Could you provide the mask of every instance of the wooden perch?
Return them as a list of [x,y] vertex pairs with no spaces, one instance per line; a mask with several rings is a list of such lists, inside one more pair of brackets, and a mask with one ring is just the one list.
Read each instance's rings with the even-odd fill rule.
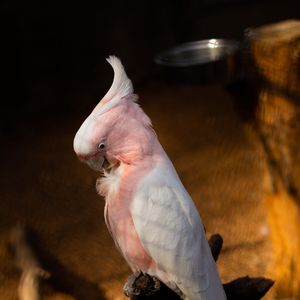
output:
[[[161,300],[165,299],[172,300],[180,300],[179,296],[156,278],[152,277],[147,274],[140,273],[139,275],[131,275],[124,286],[124,294],[132,300],[148,300],[152,299]],[[228,283],[223,284],[224,289],[228,300],[254,300],[261,299],[273,285],[274,281],[264,278],[251,278],[247,276],[239,278]],[[219,234],[214,234],[209,240],[209,244],[215,261],[217,260],[222,248],[223,240]]]
[[268,291],[273,285],[275,281],[261,277],[257,278],[251,278],[247,276],[245,277],[241,277],[223,285],[228,300],[250,300],[261,299]]
[[211,236],[208,242],[212,253],[212,255],[215,261],[217,261],[218,258],[223,246],[223,239],[220,234],[215,234]]

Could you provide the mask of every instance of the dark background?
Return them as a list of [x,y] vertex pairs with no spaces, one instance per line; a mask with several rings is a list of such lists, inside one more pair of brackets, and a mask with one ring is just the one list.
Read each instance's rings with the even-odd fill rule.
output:
[[101,97],[111,82],[112,72],[104,58],[111,54],[115,54],[121,58],[130,76],[137,87],[156,77],[153,58],[156,53],[178,43],[200,39],[225,37],[243,40],[243,29],[290,18],[300,18],[300,5],[298,0],[257,1],[241,0],[202,0],[132,1],[33,1],[7,0],[0,3],[1,35],[1,70],[4,78],[2,92],[2,120],[10,119],[10,115],[32,117],[40,113],[73,111],[92,107]]

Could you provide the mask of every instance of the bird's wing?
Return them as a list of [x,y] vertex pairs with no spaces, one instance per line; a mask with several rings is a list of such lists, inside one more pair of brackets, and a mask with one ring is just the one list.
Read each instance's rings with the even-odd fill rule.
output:
[[[159,174],[153,174],[141,183],[134,198],[131,210],[134,225],[143,246],[148,253],[156,263],[160,271],[166,273],[169,280],[177,286],[184,294],[191,294],[195,295],[207,289],[209,285],[209,276],[208,271],[211,260],[207,251],[209,251],[203,226],[197,211],[190,197],[181,184],[179,180],[170,181],[169,178],[166,186],[159,178]],[[158,274],[150,274],[158,276]]]

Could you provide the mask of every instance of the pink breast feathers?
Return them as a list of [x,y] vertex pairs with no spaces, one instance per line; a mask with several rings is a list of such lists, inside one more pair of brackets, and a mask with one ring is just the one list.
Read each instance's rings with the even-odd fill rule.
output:
[[[156,264],[145,250],[137,233],[134,225],[130,211],[130,207],[133,197],[134,189],[131,187],[136,187],[140,179],[142,174],[134,168],[127,166],[121,167],[119,181],[121,184],[114,187],[114,191],[110,194],[109,188],[105,187],[106,192],[105,199],[106,197],[105,216],[106,224],[118,248],[130,266],[133,272],[141,271],[148,272],[156,268]],[[103,189],[106,184],[101,179],[100,183]],[[146,171],[145,168],[142,173]]]
[[132,218],[128,209],[121,208],[122,204],[121,201],[114,199],[114,201],[106,203],[105,214],[106,214],[105,218],[110,232],[117,246],[126,260],[130,266],[133,272],[143,271],[144,272],[148,271],[154,267],[155,263],[149,255],[148,255],[143,247],[135,229],[134,224]]

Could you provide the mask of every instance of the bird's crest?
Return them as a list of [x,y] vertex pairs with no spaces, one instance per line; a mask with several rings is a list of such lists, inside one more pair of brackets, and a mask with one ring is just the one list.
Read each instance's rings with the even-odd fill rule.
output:
[[110,88],[106,94],[93,111],[93,115],[94,114],[98,116],[110,110],[120,102],[122,98],[129,97],[134,101],[138,98],[133,94],[133,86],[131,80],[128,78],[120,59],[115,56],[110,56],[107,59],[108,63],[112,66],[114,73],[114,77],[113,82]]

